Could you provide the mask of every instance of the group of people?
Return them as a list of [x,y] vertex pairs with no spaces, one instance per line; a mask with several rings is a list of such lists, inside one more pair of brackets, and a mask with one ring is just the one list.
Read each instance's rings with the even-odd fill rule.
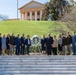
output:
[[26,47],[26,52],[29,56],[29,49],[31,45],[31,43],[30,36],[28,34],[26,40],[23,33],[20,39],[19,36],[19,34],[15,37],[13,32],[12,35],[8,34],[6,38],[4,34],[2,38],[1,36],[1,32],[0,35],[0,54],[5,55],[6,54],[15,55],[13,54],[20,55],[20,54],[23,55],[25,54],[25,45]]
[[46,54],[51,55],[53,54],[54,55],[60,54],[61,55],[67,55],[65,54],[69,55],[72,54],[76,55],[76,35],[74,32],[74,36],[71,36],[69,33],[69,32],[65,34],[64,33],[60,34],[58,38],[57,38],[55,34],[53,38],[50,34],[49,34],[47,38],[46,39],[45,35],[43,35],[41,40],[42,54],[48,53]]
[[[41,42],[41,46],[42,54],[53,55],[51,54],[55,55],[60,54],[61,55],[65,55],[65,54],[69,55],[73,52],[74,55],[76,55],[76,34],[73,36],[70,35],[69,32],[66,34],[62,33],[62,35],[61,33],[57,39],[56,35],[55,34],[53,38],[49,33],[47,38],[46,36],[45,38],[45,35],[42,35]],[[14,55],[14,54],[19,55],[25,55],[25,50],[27,55],[28,54],[29,56],[29,51],[31,44],[31,40],[29,35],[28,34],[26,39],[23,33],[21,37],[19,37],[19,34],[15,37],[13,32],[10,36],[10,34],[7,35],[7,38],[4,34],[2,38],[1,33],[0,34],[0,54],[5,55],[5,54]],[[74,49],[71,49],[71,45],[73,48]],[[25,49],[26,46],[26,51]]]

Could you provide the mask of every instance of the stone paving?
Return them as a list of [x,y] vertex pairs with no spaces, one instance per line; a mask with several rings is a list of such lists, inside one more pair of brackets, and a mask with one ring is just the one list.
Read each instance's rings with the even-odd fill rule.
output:
[[76,75],[76,56],[71,56],[73,55],[67,56],[58,56],[60,55],[56,56],[52,56],[54,55],[49,56],[45,55],[29,55],[31,56],[26,55],[24,56],[0,56],[0,75]]

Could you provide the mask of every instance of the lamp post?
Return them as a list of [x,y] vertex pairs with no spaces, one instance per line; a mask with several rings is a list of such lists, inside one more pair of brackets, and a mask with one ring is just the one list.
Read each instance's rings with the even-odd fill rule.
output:
[[18,6],[19,0],[17,0],[17,21],[18,19]]

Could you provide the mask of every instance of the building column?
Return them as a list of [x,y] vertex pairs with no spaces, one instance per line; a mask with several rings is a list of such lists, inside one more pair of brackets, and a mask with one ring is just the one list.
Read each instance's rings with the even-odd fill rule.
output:
[[25,20],[25,11],[23,14],[23,20]]
[[32,11],[30,11],[30,20],[32,20]]
[[27,20],[27,12],[25,12],[25,20]]
[[42,9],[40,12],[40,21],[42,18]]
[[22,20],[25,20],[25,13],[23,11],[22,16]]
[[37,19],[37,11],[35,11],[35,22]]
[[20,13],[20,20],[22,20],[22,13]]

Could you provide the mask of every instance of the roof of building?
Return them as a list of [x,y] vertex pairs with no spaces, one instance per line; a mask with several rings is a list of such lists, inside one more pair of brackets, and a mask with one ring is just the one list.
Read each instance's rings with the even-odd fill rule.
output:
[[23,8],[36,8],[43,7],[45,5],[41,3],[33,0],[28,3],[19,8],[19,10]]

